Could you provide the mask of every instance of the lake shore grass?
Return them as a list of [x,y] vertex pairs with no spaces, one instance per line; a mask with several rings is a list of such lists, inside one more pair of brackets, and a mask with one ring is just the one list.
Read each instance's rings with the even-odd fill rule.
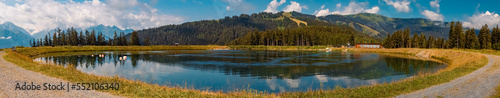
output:
[[[67,80],[73,82],[108,83],[120,83],[121,89],[117,91],[103,91],[113,94],[128,97],[391,97],[411,92],[447,82],[459,77],[470,73],[486,65],[488,61],[486,57],[478,53],[461,51],[462,50],[438,49],[414,49],[410,48],[396,49],[356,49],[352,48],[347,51],[356,52],[387,53],[405,54],[423,57],[429,57],[441,60],[448,63],[448,67],[435,73],[429,74],[424,74],[392,83],[386,83],[369,86],[364,86],[356,88],[338,88],[306,91],[304,92],[287,92],[276,94],[268,94],[260,91],[250,90],[243,90],[226,93],[188,89],[180,87],[169,87],[144,83],[146,82],[129,80],[116,77],[105,77],[87,74],[70,67],[64,67],[38,63],[33,61],[31,57],[47,53],[66,52],[89,51],[138,51],[161,50],[171,50],[182,49],[191,50],[195,49],[200,50],[223,49],[244,49],[257,50],[261,49],[266,50],[323,50],[328,46],[311,46],[307,47],[291,46],[274,46],[270,47],[262,46],[177,46],[127,46],[123,47],[103,46],[85,46],[83,47],[47,47],[25,48],[19,48],[17,53],[6,49],[8,54],[4,57],[7,61],[12,62],[20,67],[50,76]],[[334,48],[333,50],[339,51],[346,48]]]
[[[326,48],[329,46],[272,46],[256,45],[230,45],[229,48],[235,50],[327,50]],[[336,50],[339,51],[341,50]],[[339,47],[338,49],[340,49]]]
[[16,51],[22,54],[30,57],[49,53],[66,52],[74,52],[95,51],[146,51],[167,50],[216,50],[225,49],[229,48],[227,46],[207,45],[185,45],[181,46],[84,46],[80,47],[76,46],[63,46],[53,47],[47,46],[43,47],[23,48],[17,48]]

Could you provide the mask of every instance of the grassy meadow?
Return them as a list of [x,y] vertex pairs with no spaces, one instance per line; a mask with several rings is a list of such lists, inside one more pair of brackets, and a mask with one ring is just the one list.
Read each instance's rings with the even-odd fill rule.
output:
[[[113,94],[128,97],[391,97],[410,92],[426,88],[435,85],[448,82],[454,79],[472,72],[486,65],[488,61],[486,57],[478,53],[462,51],[463,50],[435,49],[381,49],[350,49],[347,51],[358,52],[383,53],[390,53],[410,55],[435,58],[447,63],[448,67],[435,73],[429,74],[421,74],[417,76],[392,83],[387,83],[369,86],[365,86],[354,88],[338,88],[314,90],[303,92],[287,92],[276,94],[269,94],[261,91],[249,90],[242,90],[225,93],[214,91],[201,91],[183,87],[169,87],[152,84],[148,84],[144,82],[124,79],[117,77],[106,77],[87,74],[79,71],[71,67],[65,67],[46,64],[41,64],[33,61],[31,57],[48,53],[67,52],[90,51],[136,51],[159,50],[172,50],[195,49],[199,50],[224,49],[230,48],[231,49],[269,50],[325,50],[326,46],[272,46],[268,47],[264,46],[85,46],[81,47],[71,46],[67,47],[47,47],[25,48],[18,48],[16,53],[8,49],[5,59],[23,68],[44,74],[50,76],[67,80],[73,82],[109,83],[120,83],[120,90],[108,90],[102,91]],[[332,50],[344,50],[339,47]]]

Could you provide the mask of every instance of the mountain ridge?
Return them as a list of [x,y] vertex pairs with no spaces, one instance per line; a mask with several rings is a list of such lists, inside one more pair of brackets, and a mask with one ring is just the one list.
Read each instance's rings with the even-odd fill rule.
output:
[[[94,30],[97,32],[102,32],[105,37],[108,38],[112,38],[114,37],[114,33],[115,31],[119,34],[120,32],[124,32],[126,34],[132,33],[133,29],[123,29],[123,30],[115,26],[116,25],[110,26],[106,26],[102,24],[99,25],[97,25],[86,28],[85,29],[81,28],[73,28],[75,29],[79,32],[81,31],[85,32],[85,30],[91,31]],[[43,31],[33,34],[32,36],[35,38],[42,38],[46,36],[44,35],[50,34],[48,33],[52,34],[59,28],[54,28],[56,29],[44,30]],[[67,29],[62,29],[60,30],[64,31]],[[48,35],[51,36],[53,35]]]
[[[250,15],[246,14],[242,14],[238,16],[227,17],[215,20],[205,20],[189,22],[177,25],[166,25],[158,27],[140,30],[138,30],[140,39],[150,38],[154,41],[159,40],[164,42],[152,42],[156,45],[169,45],[173,43],[204,45],[210,44],[225,45],[228,41],[242,36],[254,30],[261,31],[279,29],[295,28],[304,26],[315,25],[327,26],[344,25],[354,28],[358,32],[369,35],[378,39],[382,39],[387,37],[387,35],[399,30],[410,28],[412,36],[415,33],[421,33],[439,38],[447,38],[449,27],[446,27],[446,22],[430,21],[432,20],[421,18],[392,18],[377,14],[365,13],[361,13],[349,15],[330,15],[318,17],[312,15],[295,12],[285,12],[271,13],[262,12],[258,13],[254,13]],[[239,26],[240,30],[227,31],[226,29],[236,27],[234,26]],[[230,37],[217,37],[222,35]],[[203,28],[211,26],[211,28]]]
[[13,46],[29,46],[29,39],[33,39],[33,38],[27,31],[20,27],[10,22],[6,22],[2,24],[0,24],[0,48],[9,48]]

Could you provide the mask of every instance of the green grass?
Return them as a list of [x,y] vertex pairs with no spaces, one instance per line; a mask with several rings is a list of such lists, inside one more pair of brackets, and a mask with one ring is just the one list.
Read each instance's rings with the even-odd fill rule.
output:
[[[466,52],[458,50],[428,49],[351,49],[348,51],[363,52],[388,53],[404,54],[415,55],[422,51],[428,51],[433,58],[437,58],[448,63],[448,67],[436,73],[430,74],[423,74],[415,77],[392,83],[381,84],[370,86],[364,86],[356,88],[339,88],[300,92],[288,92],[277,94],[267,94],[259,91],[251,90],[236,91],[228,93],[205,91],[201,91],[179,87],[168,87],[149,84],[139,81],[135,81],[114,77],[105,77],[86,74],[70,67],[66,67],[50,65],[46,65],[35,63],[31,57],[43,54],[61,52],[94,51],[129,51],[152,50],[192,49],[226,49],[226,46],[127,46],[123,47],[103,46],[85,46],[83,47],[48,47],[26,48],[19,48],[18,53],[9,51],[5,58],[6,60],[26,69],[41,73],[50,76],[67,80],[73,82],[110,83],[120,83],[121,89],[116,91],[103,91],[118,95],[129,97],[391,97],[410,92],[426,88],[435,85],[448,82],[456,78],[470,73],[477,69],[482,67],[487,64],[488,60],[485,56],[475,53]],[[229,48],[234,49],[267,50],[321,50],[326,48],[326,46],[272,46],[268,47],[264,46],[228,46]],[[339,48],[334,50],[341,50]]]

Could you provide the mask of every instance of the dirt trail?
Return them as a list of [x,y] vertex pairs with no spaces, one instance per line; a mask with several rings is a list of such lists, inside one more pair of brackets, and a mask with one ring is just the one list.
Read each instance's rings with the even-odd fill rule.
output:
[[499,86],[500,80],[500,68],[498,67],[500,64],[500,57],[492,55],[484,55],[489,58],[489,63],[483,67],[469,74],[455,79],[450,82],[438,85],[431,86],[431,87],[414,92],[397,96],[399,98],[421,98],[426,97],[433,98],[437,97],[452,98],[482,98],[487,97],[495,93],[495,88]]
[[26,70],[3,59],[5,52],[0,50],[0,98],[4,97],[7,98],[16,98],[20,97],[25,98],[34,97],[38,98],[40,97],[45,98],[49,98],[58,97],[56,98],[65,97],[91,97],[100,98],[121,97],[117,96],[111,94],[92,90],[88,91],[75,90],[65,91],[67,90],[62,91],[36,90],[15,90],[17,83],[24,84],[24,82],[31,84],[31,82],[37,85],[41,85],[43,90],[43,83],[58,84],[63,83],[67,86],[68,81],[48,76],[38,73],[32,71]]

